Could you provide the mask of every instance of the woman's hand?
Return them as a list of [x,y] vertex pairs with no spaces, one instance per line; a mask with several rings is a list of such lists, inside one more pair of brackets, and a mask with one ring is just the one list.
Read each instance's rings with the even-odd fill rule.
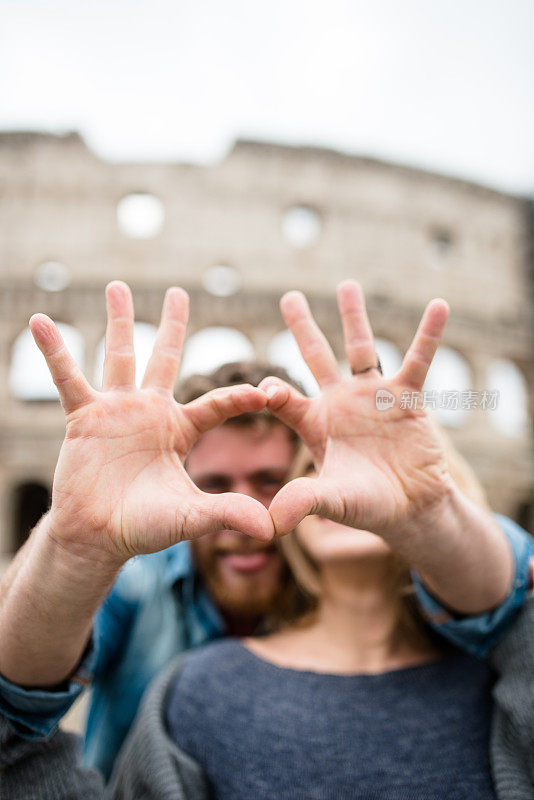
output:
[[221,528],[235,529],[265,541],[274,535],[272,521],[266,509],[253,498],[235,494],[208,494],[200,491],[188,477],[182,462],[202,433],[243,412],[257,411],[266,406],[267,396],[257,388],[244,385],[215,390],[184,406],[174,400],[173,389],[180,363],[188,315],[188,296],[181,288],[170,288],[166,295],[156,342],[140,389],[136,387],[133,342],[134,313],[131,292],[125,283],[116,281],[108,285],[106,292],[108,318],[103,386],[101,393],[92,389],[67,350],[53,321],[39,313],[29,323],[35,340],[46,359],[66,413],[66,434],[55,473],[48,524],[50,535],[70,549],[90,557],[108,557],[122,561],[136,554],[157,551],[184,539],[191,539]]
[[[289,292],[281,300],[282,313],[322,391],[319,397],[312,399],[305,397],[279,379],[267,377],[260,386],[270,397],[268,409],[296,431],[312,452],[318,474],[316,478],[297,478],[282,488],[272,502],[270,509],[277,533],[286,533],[308,514],[318,514],[358,529],[372,531],[385,537],[402,529],[419,514],[440,503],[451,489],[452,482],[447,470],[443,444],[435,427],[426,412],[419,408],[403,407],[402,394],[420,391],[446,325],[449,308],[444,300],[434,300],[428,305],[400,370],[392,379],[383,378],[378,368],[372,332],[367,316],[361,287],[355,281],[346,281],[338,287],[338,303],[343,325],[346,353],[353,375],[350,379],[342,377],[335,356],[312,316],[305,298],[300,292]],[[390,408],[379,410],[377,391],[392,404]]]

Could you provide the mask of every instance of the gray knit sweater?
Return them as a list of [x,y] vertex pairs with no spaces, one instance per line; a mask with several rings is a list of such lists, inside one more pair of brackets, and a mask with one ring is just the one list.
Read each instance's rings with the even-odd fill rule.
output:
[[[0,717],[0,800],[103,800],[210,800],[209,787],[199,764],[177,747],[169,737],[164,724],[167,693],[181,667],[181,658],[171,664],[152,684],[145,697],[134,725],[123,747],[110,783],[105,790],[100,774],[80,766],[77,737],[58,730],[50,739],[30,740],[23,739],[7,719]],[[534,800],[534,597],[530,597],[502,642],[491,653],[490,660],[498,676],[494,691],[495,704],[492,725],[491,756],[496,792],[499,800]]]

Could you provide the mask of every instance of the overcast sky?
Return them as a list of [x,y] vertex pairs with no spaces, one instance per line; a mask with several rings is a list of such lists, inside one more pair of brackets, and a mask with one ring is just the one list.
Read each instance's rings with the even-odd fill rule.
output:
[[109,159],[210,161],[222,157],[237,136],[293,143],[311,143],[419,166],[475,180],[520,194],[534,192],[534,2],[527,0],[276,0],[260,3],[249,0],[90,0],[0,0],[0,129],[79,130],[97,153]]

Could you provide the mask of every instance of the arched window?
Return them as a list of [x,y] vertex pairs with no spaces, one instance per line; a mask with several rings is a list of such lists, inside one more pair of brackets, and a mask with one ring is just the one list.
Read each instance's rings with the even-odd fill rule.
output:
[[[136,372],[135,377],[137,386],[141,383],[148,361],[150,357],[157,334],[157,328],[152,324],[140,322],[134,323],[134,348],[136,360]],[[105,337],[103,337],[96,350],[94,380],[95,387],[99,389],[102,387],[104,359],[105,355]]]
[[13,552],[17,551],[25,542],[30,532],[50,506],[50,490],[40,482],[28,482],[15,487],[13,494],[13,532],[12,536]]
[[440,346],[430,367],[424,387],[426,406],[445,427],[459,427],[465,423],[469,410],[469,402],[465,393],[471,391],[472,387],[471,371],[465,358],[456,351],[451,348]]
[[286,330],[275,335],[271,341],[268,348],[268,360],[274,364],[285,368],[290,376],[301,384],[309,396],[315,396],[319,394],[319,388],[317,382],[303,358],[296,342],[290,331]]
[[180,374],[181,378],[197,373],[207,373],[225,363],[229,362],[255,359],[254,347],[248,338],[238,330],[228,327],[209,327],[199,331],[191,336],[186,342]]
[[[275,335],[269,344],[268,353],[269,360],[274,364],[284,367],[292,378],[298,381],[304,388],[309,396],[317,396],[320,391],[318,384],[302,356],[295,340],[290,331],[286,330]],[[383,372],[386,377],[391,377],[399,370],[402,363],[402,358],[399,348],[387,339],[375,338],[375,348],[383,368]],[[340,363],[340,369],[343,375],[349,376],[351,372],[347,359],[343,359]]]
[[506,359],[497,359],[490,363],[487,372],[487,388],[489,392],[496,395],[496,401],[488,410],[492,426],[504,435],[517,438],[525,435],[528,429],[528,393],[525,379],[521,371],[513,361]]
[[[37,347],[28,327],[17,338],[13,346],[10,372],[9,377],[9,385],[12,395],[18,399],[30,401],[40,400],[58,400],[58,393],[50,374],[45,359]],[[72,326],[64,323],[57,323],[58,328],[70,353],[79,365],[83,368],[85,345],[82,333]]]
[[389,378],[393,377],[399,370],[402,364],[402,355],[400,350],[395,344],[388,340],[379,337],[375,339],[375,349],[381,363],[384,377]]

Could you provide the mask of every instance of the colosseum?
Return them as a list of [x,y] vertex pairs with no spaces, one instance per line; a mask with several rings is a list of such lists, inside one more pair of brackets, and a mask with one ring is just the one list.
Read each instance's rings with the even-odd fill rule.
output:
[[103,288],[112,277],[126,280],[133,289],[137,320],[147,326],[157,325],[165,287],[178,283],[191,294],[190,346],[205,328],[216,338],[227,327],[258,356],[274,358],[290,347],[278,309],[280,293],[291,288],[305,289],[317,319],[342,361],[343,347],[335,300],[335,284],[347,277],[358,277],[366,292],[370,318],[381,347],[397,360],[408,346],[426,302],[435,295],[447,298],[452,310],[442,349],[461,383],[443,387],[480,393],[497,384],[502,402],[513,384],[513,426],[491,407],[469,408],[451,418],[450,433],[483,482],[493,507],[529,526],[532,521],[532,444],[530,411],[534,390],[532,304],[533,216],[530,201],[468,182],[402,166],[316,148],[238,141],[226,157],[216,165],[111,163],[99,159],[76,133],[61,136],[29,132],[0,133],[1,278],[0,354],[1,380],[0,553],[6,562],[48,505],[53,472],[64,429],[62,409],[52,390],[34,383],[35,354],[27,332],[27,319],[36,311],[45,312],[63,325],[89,379],[93,380],[105,327]]

